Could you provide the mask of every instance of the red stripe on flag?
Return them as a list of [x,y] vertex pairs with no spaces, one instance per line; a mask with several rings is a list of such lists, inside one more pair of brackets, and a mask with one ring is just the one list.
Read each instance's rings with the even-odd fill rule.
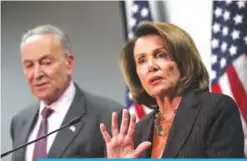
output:
[[233,65],[229,65],[229,66],[226,71],[227,73],[230,85],[230,87],[236,102],[239,107],[241,113],[246,123],[247,123],[247,94],[239,78]]
[[213,88],[211,88],[213,93],[222,93],[222,91],[218,83],[215,84],[211,87]]
[[139,119],[140,119],[145,116],[145,112],[143,106],[138,104],[134,104],[134,105],[136,112],[137,115]]

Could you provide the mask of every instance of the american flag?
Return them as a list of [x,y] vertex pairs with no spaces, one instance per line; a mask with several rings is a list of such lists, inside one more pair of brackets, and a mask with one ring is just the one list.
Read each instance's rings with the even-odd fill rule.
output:
[[212,35],[212,40],[211,45],[212,49],[211,58],[211,70],[212,68],[211,79],[212,77],[211,83],[212,87],[211,88],[212,92],[218,93],[222,93],[226,94],[230,96],[234,99],[238,106],[241,116],[243,126],[245,134],[245,154],[247,158],[247,125],[246,127],[247,119],[247,3],[244,1],[232,1],[228,0],[226,1],[213,1],[213,12]]
[[[127,25],[128,35],[128,39],[130,39],[134,37],[134,34],[136,29],[138,25],[141,21],[152,21],[152,16],[150,10],[149,2],[147,1],[125,1],[125,6],[129,8],[129,16],[128,14],[126,15],[127,19]],[[148,113],[151,111],[151,110],[143,105],[137,104],[134,103],[130,92],[129,93],[129,89],[126,89],[126,103],[129,108],[130,113],[132,113],[136,114],[137,118],[137,122],[138,121]],[[131,3],[128,6],[127,2]]]

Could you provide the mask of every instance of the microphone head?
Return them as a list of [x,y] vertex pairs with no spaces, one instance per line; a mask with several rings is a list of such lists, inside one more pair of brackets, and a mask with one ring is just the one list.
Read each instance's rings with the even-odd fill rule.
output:
[[69,125],[73,125],[79,122],[80,120],[81,122],[82,116],[78,116],[80,117],[77,117],[71,120],[69,124]]

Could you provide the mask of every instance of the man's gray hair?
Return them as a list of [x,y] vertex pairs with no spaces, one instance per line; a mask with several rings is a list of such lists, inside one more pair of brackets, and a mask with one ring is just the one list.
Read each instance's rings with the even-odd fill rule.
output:
[[57,37],[61,44],[64,49],[65,53],[66,54],[71,53],[72,55],[72,46],[68,36],[60,29],[58,27],[48,24],[44,25],[38,26],[29,30],[23,34],[21,41],[21,45],[29,38],[35,35],[52,34],[53,34]]

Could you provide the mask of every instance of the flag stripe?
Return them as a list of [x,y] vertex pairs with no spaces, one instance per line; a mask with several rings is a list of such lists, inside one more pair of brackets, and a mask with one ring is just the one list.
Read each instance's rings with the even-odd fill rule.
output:
[[137,115],[139,119],[143,118],[146,114],[142,106],[143,105],[135,104],[134,104]]
[[213,91],[211,92],[218,93],[222,93],[222,91],[219,84],[217,83],[213,85],[211,90]]
[[[246,73],[247,67],[247,55],[244,54],[242,55],[237,59],[233,62],[234,67],[237,72],[236,72],[238,76],[238,77],[243,85],[244,88],[246,93],[247,93],[247,71]],[[246,107],[247,109],[247,106]]]
[[231,89],[229,87],[230,82],[228,77],[227,74],[228,73],[225,73],[220,77],[219,82],[220,86],[224,88],[221,88],[222,92],[223,93],[233,98],[233,95]]
[[230,65],[227,70],[228,77],[230,81],[230,86],[233,93],[233,95],[238,105],[240,111],[245,121],[247,121],[247,96],[246,92],[243,87],[240,80],[239,80],[236,72],[233,66],[231,65]]

